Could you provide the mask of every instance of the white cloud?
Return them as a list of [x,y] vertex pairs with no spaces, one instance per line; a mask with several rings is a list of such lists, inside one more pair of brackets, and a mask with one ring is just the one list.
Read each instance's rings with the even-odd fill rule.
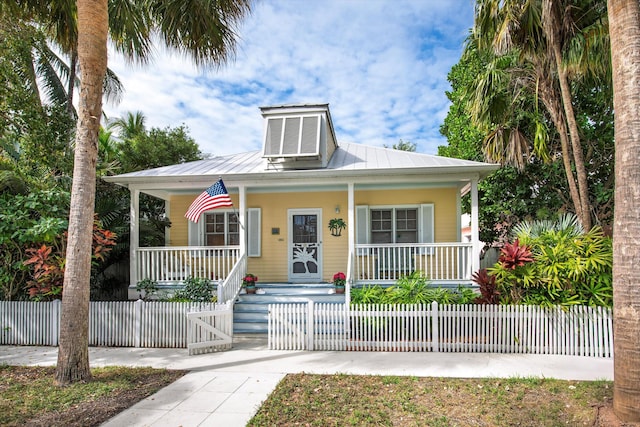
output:
[[110,66],[123,81],[126,91],[122,102],[117,106],[105,105],[107,115],[115,118],[129,111],[141,111],[146,115],[148,126],[160,127],[186,125],[204,152],[220,155],[260,149],[263,129],[259,106],[311,102],[329,102],[339,141],[391,146],[401,139],[416,143],[420,152],[434,153],[445,141],[438,131],[449,105],[444,92],[448,90],[447,73],[460,57],[463,41],[473,20],[473,2],[469,0],[405,0],[401,1],[365,0],[298,1],[274,0],[269,2],[255,2],[253,14],[239,28],[240,38],[236,60],[218,70],[199,71],[185,58],[160,51],[152,65],[143,68],[129,66],[115,54],[110,57]]

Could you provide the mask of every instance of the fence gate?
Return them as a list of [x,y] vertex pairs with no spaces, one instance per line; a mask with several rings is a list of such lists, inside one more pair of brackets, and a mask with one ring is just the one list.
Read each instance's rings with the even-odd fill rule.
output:
[[232,345],[233,327],[233,309],[226,304],[223,308],[210,311],[192,312],[187,313],[187,319],[188,339],[187,346],[189,355],[207,353],[218,351],[231,349]]

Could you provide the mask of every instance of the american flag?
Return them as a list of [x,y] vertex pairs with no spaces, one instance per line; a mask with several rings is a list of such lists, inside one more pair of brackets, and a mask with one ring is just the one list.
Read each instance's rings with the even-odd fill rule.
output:
[[231,199],[221,178],[218,181],[208,188],[195,199],[190,206],[185,215],[186,218],[193,222],[197,222],[201,214],[205,211],[221,207],[233,206]]

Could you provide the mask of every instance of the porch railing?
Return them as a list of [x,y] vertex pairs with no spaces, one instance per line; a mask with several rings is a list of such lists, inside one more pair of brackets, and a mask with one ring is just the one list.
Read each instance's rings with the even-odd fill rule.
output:
[[217,293],[218,302],[223,303],[230,303],[232,307],[235,300],[239,293],[242,283],[242,278],[246,275],[247,267],[247,256],[243,255],[223,282],[218,286]]
[[431,282],[442,283],[456,283],[469,282],[471,278],[472,260],[472,243],[442,243],[416,244],[360,244],[356,245],[354,278],[356,282],[367,282],[371,281],[384,282],[392,282],[415,271],[422,271]]
[[137,275],[137,280],[150,279],[162,284],[179,283],[190,277],[206,278],[213,280],[225,280],[239,259],[239,247],[232,246],[224,247],[152,247],[138,248],[137,253],[138,264]]

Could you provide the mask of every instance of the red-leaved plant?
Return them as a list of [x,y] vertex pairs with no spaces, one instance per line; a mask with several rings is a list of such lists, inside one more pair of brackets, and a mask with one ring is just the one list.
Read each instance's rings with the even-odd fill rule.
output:
[[488,273],[487,269],[483,268],[472,274],[472,281],[479,285],[481,296],[475,299],[475,303],[480,304],[498,304],[500,293],[497,289],[496,282],[496,277]]
[[[26,253],[30,258],[24,261],[24,265],[31,265],[33,269],[32,279],[28,281],[26,286],[28,290],[30,298],[37,300],[47,300],[58,299],[62,297],[65,265],[66,261],[64,257],[66,251],[67,231],[63,235],[61,248],[57,248],[53,246],[48,246],[43,244],[40,248],[31,248],[26,250]],[[92,265],[96,265],[98,261],[104,261],[106,255],[116,244],[116,234],[101,227],[97,219],[94,222],[92,244]]]
[[499,259],[498,261],[504,268],[514,270],[518,267],[524,265],[529,262],[533,262],[533,255],[530,249],[527,245],[521,245],[517,238],[513,243],[506,243],[501,250]]
[[33,278],[27,282],[27,286],[30,298],[38,300],[47,300],[61,298],[64,278],[64,258],[56,254],[52,255],[52,246],[43,245],[39,248],[26,249],[26,254],[31,257],[25,261],[24,264],[33,266]]

